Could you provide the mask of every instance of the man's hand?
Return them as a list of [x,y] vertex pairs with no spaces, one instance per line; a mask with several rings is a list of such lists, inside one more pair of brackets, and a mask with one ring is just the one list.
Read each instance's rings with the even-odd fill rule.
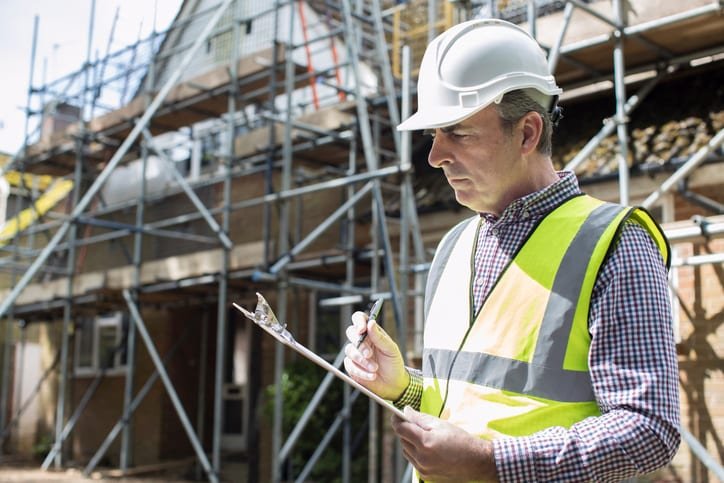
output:
[[[354,379],[383,398],[394,401],[400,397],[409,383],[409,375],[404,366],[404,362],[398,346],[378,324],[375,320],[368,320],[366,313],[356,311],[352,316],[352,324],[345,331],[349,341],[345,348],[346,357],[344,363],[347,373]],[[355,346],[360,337],[367,330],[367,336],[359,347]]]
[[417,470],[422,480],[439,482],[456,481],[497,481],[492,445],[489,441],[478,438],[453,425],[433,416],[418,412],[409,407],[405,407],[406,420],[393,416],[392,427],[401,440],[404,454],[407,459]]

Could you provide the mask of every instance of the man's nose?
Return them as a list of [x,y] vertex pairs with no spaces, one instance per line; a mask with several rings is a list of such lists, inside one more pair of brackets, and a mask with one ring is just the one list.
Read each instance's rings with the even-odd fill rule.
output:
[[428,162],[432,167],[439,168],[445,163],[450,161],[449,154],[445,148],[444,143],[440,136],[433,137],[433,142],[428,157]]

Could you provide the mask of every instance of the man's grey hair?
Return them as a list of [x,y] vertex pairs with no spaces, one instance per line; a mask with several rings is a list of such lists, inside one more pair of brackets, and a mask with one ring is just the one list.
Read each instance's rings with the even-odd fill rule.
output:
[[535,100],[523,90],[517,90],[506,93],[503,97],[500,103],[496,105],[498,113],[503,121],[503,128],[511,133],[515,124],[527,113],[533,111],[539,113],[543,120],[543,127],[540,139],[537,148],[540,153],[551,156],[552,152],[552,141],[553,123],[548,109]]

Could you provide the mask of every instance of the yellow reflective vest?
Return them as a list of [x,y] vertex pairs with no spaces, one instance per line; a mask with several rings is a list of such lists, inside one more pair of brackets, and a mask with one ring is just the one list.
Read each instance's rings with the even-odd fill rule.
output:
[[454,236],[442,241],[429,275],[427,316],[424,334],[422,411],[448,421],[475,435],[488,439],[504,436],[524,436],[552,426],[569,427],[576,422],[599,414],[588,370],[589,345],[588,314],[592,291],[600,268],[624,222],[629,218],[647,229],[669,265],[669,247],[661,229],[645,210],[608,203],[581,194],[566,201],[543,218],[505,268],[478,312],[474,313],[473,291],[475,246],[482,220],[477,216],[460,225]]

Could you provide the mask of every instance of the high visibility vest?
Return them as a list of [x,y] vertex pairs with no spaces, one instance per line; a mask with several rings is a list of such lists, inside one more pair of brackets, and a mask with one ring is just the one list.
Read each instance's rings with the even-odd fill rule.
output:
[[475,435],[488,439],[504,436],[525,436],[551,426],[569,427],[576,422],[599,414],[588,369],[589,346],[588,315],[592,291],[600,268],[625,220],[634,220],[647,229],[669,267],[669,247],[661,229],[646,211],[601,201],[582,194],[566,201],[543,218],[503,271],[478,313],[473,313],[474,254],[479,231],[483,221],[477,216],[459,226],[452,242],[441,242],[429,275],[428,290],[431,295],[424,334],[422,411],[448,421]]

